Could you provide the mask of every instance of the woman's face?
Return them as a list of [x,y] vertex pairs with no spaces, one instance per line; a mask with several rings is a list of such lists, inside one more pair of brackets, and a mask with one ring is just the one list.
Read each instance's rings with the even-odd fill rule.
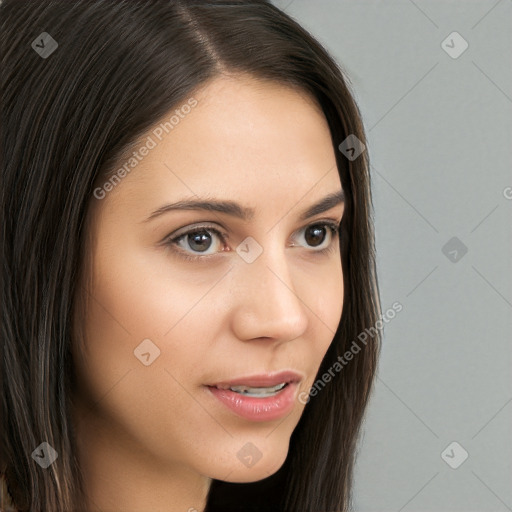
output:
[[[163,472],[182,467],[207,477],[234,482],[258,481],[278,471],[287,456],[290,437],[304,410],[304,400],[341,319],[343,300],[343,280],[339,241],[328,225],[340,224],[344,203],[338,202],[305,218],[305,212],[331,194],[342,191],[328,125],[321,111],[304,95],[289,88],[240,76],[216,79],[193,95],[197,105],[168,113],[163,124],[176,114],[165,130],[159,123],[143,138],[136,166],[91,205],[87,276],[81,289],[87,300],[87,314],[82,328],[85,350],[82,355],[75,345],[77,419],[85,431],[101,432],[104,456]],[[226,390],[224,396],[238,398],[243,407],[236,413],[210,385],[283,371],[294,371],[301,381],[268,398],[245,397]],[[160,209],[165,205],[188,200],[237,203],[226,211],[198,209]],[[279,409],[284,395],[291,394],[291,406]],[[238,209],[254,212],[243,219]]]

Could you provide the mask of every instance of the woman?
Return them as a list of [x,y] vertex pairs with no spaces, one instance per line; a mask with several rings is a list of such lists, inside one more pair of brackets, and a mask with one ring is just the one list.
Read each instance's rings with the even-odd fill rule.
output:
[[378,330],[366,335],[380,316],[380,305],[375,269],[369,167],[361,117],[342,74],[328,53],[296,22],[266,1],[42,0],[30,3],[4,0],[0,6],[2,42],[3,192],[2,446],[1,469],[16,510],[75,511],[291,511],[348,510],[356,443],[374,378],[380,343]]

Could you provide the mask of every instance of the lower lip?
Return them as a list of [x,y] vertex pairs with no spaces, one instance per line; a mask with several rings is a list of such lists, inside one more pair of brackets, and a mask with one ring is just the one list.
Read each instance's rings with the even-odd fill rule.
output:
[[216,398],[231,410],[242,417],[255,422],[263,422],[278,419],[290,413],[294,406],[295,394],[297,387],[297,383],[289,383],[286,387],[276,394],[272,396],[264,398],[257,398],[244,395],[228,390],[220,389],[209,386],[206,387]]

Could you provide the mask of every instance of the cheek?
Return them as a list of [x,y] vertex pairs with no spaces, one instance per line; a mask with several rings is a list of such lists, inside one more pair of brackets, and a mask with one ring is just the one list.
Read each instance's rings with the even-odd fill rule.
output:
[[337,329],[341,319],[343,306],[344,284],[344,280],[341,261],[334,258],[330,265],[319,265],[314,274],[302,277],[302,288],[304,296],[308,298],[306,303],[313,313],[310,321],[314,324],[318,339],[322,340],[322,347],[324,354],[327,349]]
[[[185,317],[197,296],[193,289],[179,279],[169,279],[169,271],[159,267],[155,262],[133,254],[123,254],[122,258],[115,260],[107,255],[99,257],[89,295],[87,322],[87,337],[91,346],[105,354],[109,350],[121,358],[125,353],[133,356],[133,351],[140,342],[147,338],[161,339],[170,335],[181,318]],[[109,261],[116,262],[110,266]]]
[[[187,437],[209,434],[198,430],[201,425],[210,425],[211,417],[193,401],[189,393],[202,384],[200,380],[208,366],[207,352],[221,314],[215,307],[207,293],[216,280],[207,285],[196,281],[188,275],[178,273],[160,254],[159,258],[134,254],[124,254],[111,266],[112,256],[106,253],[97,258],[88,296],[88,307],[84,330],[85,358],[75,357],[80,390],[89,402],[98,403],[96,413],[117,427],[117,431],[126,433],[156,454],[161,453],[161,439],[181,439],[180,446],[185,445]],[[144,365],[135,355],[141,342],[147,339],[144,352],[150,352],[150,365]],[[171,443],[173,458],[186,460],[187,453]],[[183,418],[182,422],[176,422],[177,417]]]
[[[103,251],[97,251],[94,258],[93,278],[88,290],[87,316],[84,329],[87,367],[87,379],[96,396],[102,396],[131,369],[150,368],[158,370],[145,375],[147,386],[158,372],[159,379],[170,377],[163,369],[168,369],[180,381],[191,380],[196,370],[200,370],[205,358],[197,357],[204,352],[221,313],[215,306],[223,301],[214,301],[208,293],[218,279],[201,280],[191,272],[180,272],[178,267],[163,252],[157,253],[149,250],[125,252],[116,258],[114,252],[104,247]],[[146,368],[136,356],[149,351],[151,364]],[[141,352],[139,346],[149,348]],[[154,381],[157,388],[160,382]]]

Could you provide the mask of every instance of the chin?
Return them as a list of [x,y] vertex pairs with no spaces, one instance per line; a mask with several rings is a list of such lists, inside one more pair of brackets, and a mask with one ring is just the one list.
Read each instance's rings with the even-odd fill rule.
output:
[[[237,455],[237,463],[225,471],[223,477],[214,477],[230,483],[249,483],[262,480],[276,473],[283,465],[286,459],[288,452],[288,446],[283,450],[282,446],[278,448],[271,446],[264,450],[256,451],[256,448],[248,442],[247,445],[240,450],[240,456]],[[251,455],[255,456],[251,462]]]

